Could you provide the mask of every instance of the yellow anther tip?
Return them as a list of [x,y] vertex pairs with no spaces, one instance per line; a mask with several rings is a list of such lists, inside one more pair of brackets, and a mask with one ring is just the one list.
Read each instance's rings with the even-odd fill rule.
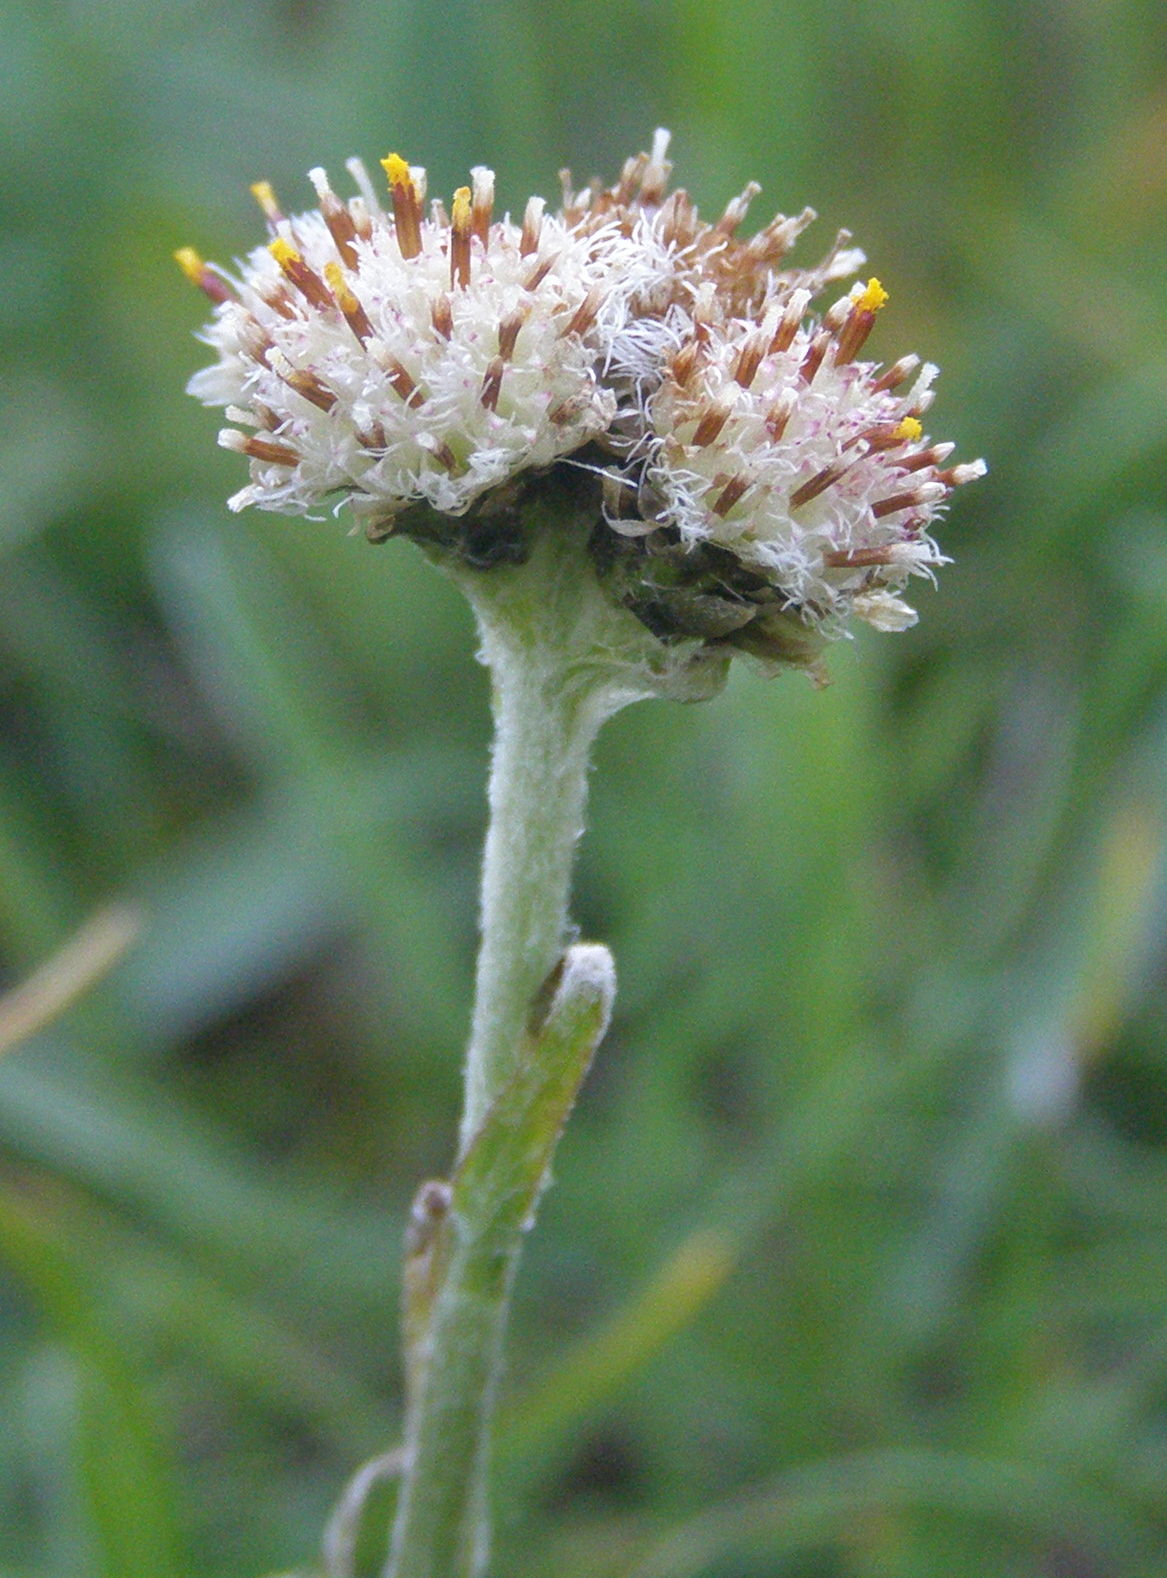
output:
[[192,247],[181,247],[173,255],[176,262],[188,280],[196,285],[201,284],[205,264],[201,257]]
[[277,238],[268,245],[268,251],[276,262],[282,267],[290,263],[297,263],[301,261],[301,256],[297,249],[283,238]]
[[452,221],[455,226],[461,226],[469,223],[471,208],[471,191],[469,187],[463,186],[456,189],[453,195],[452,210]]
[[322,272],[328,285],[342,310],[347,310],[350,304],[356,306],[356,299],[346,281],[339,265],[334,261],[324,263]]
[[922,425],[916,417],[908,416],[903,418],[894,430],[894,436],[901,441],[910,442],[915,442],[919,440],[923,433]]
[[394,153],[389,155],[381,161],[384,170],[391,186],[402,186],[408,189],[412,188],[413,183],[409,165],[401,156]]
[[855,305],[860,311],[877,312],[886,304],[889,298],[887,292],[877,278],[872,277],[859,295],[854,298]]
[[267,180],[252,183],[249,190],[263,212],[270,217],[278,216],[279,210],[273,187]]

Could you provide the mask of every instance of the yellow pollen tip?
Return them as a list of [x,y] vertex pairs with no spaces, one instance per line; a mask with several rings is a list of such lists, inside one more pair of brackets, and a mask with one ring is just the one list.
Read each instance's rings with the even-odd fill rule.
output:
[[914,417],[908,416],[903,418],[894,430],[894,437],[899,440],[907,442],[915,442],[919,440],[923,433],[922,424]]
[[182,247],[173,254],[176,262],[188,280],[195,285],[201,285],[205,265],[203,258],[191,247]]
[[261,210],[270,218],[279,218],[279,213],[278,203],[272,185],[266,181],[259,181],[250,186],[251,193]]
[[887,292],[878,279],[873,277],[867,283],[866,287],[854,300],[855,305],[858,310],[876,313],[885,305],[889,298]]
[[356,299],[344,278],[339,265],[334,262],[325,262],[323,272],[326,281],[343,310],[348,303],[356,304]]
[[470,224],[471,210],[471,193],[470,188],[464,186],[456,189],[453,195],[452,212],[452,223],[455,229],[464,229]]
[[408,163],[396,153],[387,156],[381,162],[391,187],[396,186],[404,187],[408,190],[412,190],[413,182]]
[[268,251],[277,263],[282,268],[288,264],[301,262],[301,255],[298,250],[283,238],[277,238],[269,244]]

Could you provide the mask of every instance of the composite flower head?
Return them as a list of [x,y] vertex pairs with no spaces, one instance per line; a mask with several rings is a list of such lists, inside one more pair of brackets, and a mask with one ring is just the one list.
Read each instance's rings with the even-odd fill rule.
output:
[[455,195],[449,213],[440,202],[424,211],[425,173],[393,154],[384,161],[388,190],[384,207],[361,164],[350,165],[360,191],[346,202],[334,193],[323,170],[310,172],[321,204],[316,211],[285,218],[266,183],[253,188],[269,220],[271,243],[252,252],[235,276],[210,267],[187,248],[177,255],[182,268],[217,301],[215,318],[202,335],[219,359],[191,380],[190,392],[209,404],[225,406],[231,422],[219,441],[250,459],[250,482],[230,503],[301,514],[338,500],[383,522],[415,502],[454,517],[520,472],[548,465],[606,431],[617,403],[599,375],[604,340],[622,327],[632,295],[646,284],[647,253],[611,226],[585,231],[545,212],[541,199],[531,199],[520,225],[493,216],[493,175],[480,167]]
[[[591,488],[591,553],[605,589],[660,638],[733,644],[783,661],[810,662],[820,639],[844,632],[851,615],[887,632],[908,627],[916,616],[902,595],[912,576],[930,576],[944,560],[931,533],[954,487],[983,473],[984,463],[950,464],[952,446],[924,432],[936,369],[908,355],[884,367],[861,356],[888,292],[872,277],[822,309],[815,299],[864,262],[844,232],[816,266],[790,269],[786,256],[814,214],[776,217],[748,238],[739,234],[757,187],[750,185],[708,223],[683,190],[669,191],[668,134],[658,133],[651,150],[628,161],[616,185],[575,190],[565,172],[559,212],[532,197],[519,224],[493,213],[493,174],[478,168],[450,204],[425,203],[425,173],[391,154],[380,193],[358,160],[348,164],[358,192],[342,201],[321,169],[311,172],[319,209],[286,218],[266,184],[255,187],[271,236],[231,275],[184,248],[178,262],[217,304],[204,338],[218,359],[190,382],[191,393],[228,411],[221,442],[249,459],[250,482],[229,502],[302,514],[344,503],[377,536],[420,518],[491,523],[570,467],[578,490]],[[483,567],[522,554],[482,553]]]
[[916,616],[899,595],[912,575],[929,575],[943,560],[929,529],[954,486],[982,474],[983,462],[950,467],[951,443],[933,443],[923,432],[936,369],[909,355],[885,370],[857,356],[887,295],[874,277],[836,302],[821,321],[806,318],[811,293],[802,285],[772,301],[758,318],[711,319],[666,360],[660,385],[645,400],[639,516],[629,524],[614,518],[614,529],[640,534],[648,520],[691,546],[705,543],[727,550],[778,592],[788,606],[829,631],[852,614],[885,631],[904,629]]

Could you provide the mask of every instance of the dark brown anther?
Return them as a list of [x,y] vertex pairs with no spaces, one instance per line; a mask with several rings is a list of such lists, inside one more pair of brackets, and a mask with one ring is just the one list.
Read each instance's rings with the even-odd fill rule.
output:
[[775,443],[781,438],[797,403],[797,398],[792,390],[786,390],[776,399],[765,418],[765,426],[770,437]]
[[545,202],[541,197],[531,197],[526,205],[520,241],[520,255],[528,256],[537,251],[542,227]]
[[321,213],[337,248],[341,260],[348,269],[356,270],[358,262],[354,244],[357,232],[348,208],[332,192],[321,196]]
[[720,435],[733,410],[732,402],[723,396],[711,402],[702,415],[690,442],[694,447],[704,447],[714,442]]
[[834,463],[822,469],[792,492],[789,498],[790,507],[796,509],[804,505],[820,494],[840,478],[853,462],[850,461]]
[[472,214],[470,189],[462,186],[454,192],[449,246],[451,288],[465,288],[470,284],[471,261],[471,230]]
[[741,473],[729,480],[712,506],[712,513],[724,518],[748,490],[751,485],[751,479]]
[[734,375],[735,382],[744,389],[749,390],[767,351],[769,338],[766,334],[754,334],[744,344],[740,353]]
[[304,297],[308,302],[319,310],[332,308],[335,304],[323,280],[304,260],[299,251],[283,238],[278,238],[269,245],[269,251],[279,266],[284,276]]
[[380,361],[392,387],[407,405],[415,407],[421,404],[423,398],[414,379],[396,358],[388,354]]
[[787,306],[773,336],[768,349],[768,354],[775,354],[787,351],[793,341],[805,310],[805,304],[797,298]]
[[417,256],[422,250],[421,231],[422,209],[417,187],[407,162],[395,154],[391,154],[381,162],[389,181],[394,217],[395,236],[402,258],[408,260]]
[[278,374],[288,386],[323,412],[330,412],[337,402],[337,395],[325,386],[313,372],[289,367],[277,369]]
[[683,387],[692,377],[703,348],[699,339],[690,339],[674,356],[670,368],[672,378],[679,387]]
[[879,519],[902,510],[915,507],[921,503],[920,495],[916,491],[912,490],[893,495],[872,504],[872,513],[875,518]]
[[853,305],[837,337],[834,361],[836,366],[841,366],[851,362],[866,340],[875,322],[876,312]]
[[557,259],[554,255],[536,261],[531,273],[524,283],[524,288],[529,292],[534,292],[554,266]]
[[484,376],[480,396],[480,404],[488,411],[496,411],[505,367],[504,361],[501,356],[493,359],[489,365]]
[[242,453],[261,461],[288,467],[294,467],[299,464],[301,457],[298,452],[286,445],[252,435],[245,435],[239,448]]
[[435,441],[431,448],[431,452],[436,460],[451,474],[456,474],[459,469],[457,459],[447,443],[443,441]]
[[434,300],[431,306],[431,322],[436,333],[443,339],[450,339],[453,331],[452,306],[449,297],[443,293],[438,295]]
[[494,187],[494,173],[485,167],[476,167],[471,171],[472,181],[471,233],[479,239],[485,249],[488,244],[493,207]]
[[812,383],[823,361],[832,337],[828,331],[820,331],[813,339],[804,357],[799,370],[800,377],[805,384]]
[[270,356],[273,349],[273,343],[265,328],[250,314],[245,314],[240,325],[240,338],[245,354],[258,364],[265,366],[270,365]]
[[919,357],[910,354],[898,360],[870,385],[870,392],[875,393],[892,391],[905,381],[919,365]]
[[349,286],[337,264],[331,262],[324,264],[324,275],[335,302],[358,341],[364,346],[374,335],[373,327],[362,305]]
[[937,465],[944,457],[939,446],[929,446],[929,447],[911,454],[896,458],[895,465],[906,472],[913,472],[921,470],[927,467]]
[[885,566],[893,562],[893,555],[887,547],[867,547],[858,549],[829,551],[823,554],[823,562],[827,567],[844,569],[876,567]]
[[591,288],[566,326],[560,332],[560,339],[572,334],[584,335],[595,321],[603,301],[603,289],[598,285]]
[[518,310],[500,323],[498,336],[499,356],[503,361],[511,361],[519,332],[526,319],[526,312]]
[[383,453],[387,448],[387,436],[383,425],[378,418],[374,420],[368,430],[356,429],[356,436],[365,450],[372,453]]
[[280,316],[289,320],[294,319],[297,315],[291,296],[281,281],[262,285],[256,284],[257,291],[264,303]]

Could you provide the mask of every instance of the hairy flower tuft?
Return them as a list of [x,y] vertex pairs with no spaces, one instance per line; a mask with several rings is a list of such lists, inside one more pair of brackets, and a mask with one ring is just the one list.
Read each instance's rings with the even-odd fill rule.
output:
[[[348,506],[374,537],[403,529],[484,569],[528,555],[518,504],[553,469],[572,466],[592,522],[591,553],[604,588],[658,638],[737,646],[779,661],[812,664],[819,639],[843,633],[852,615],[885,632],[906,629],[917,617],[902,595],[913,576],[930,577],[945,560],[931,534],[955,486],[984,474],[984,462],[950,465],[953,446],[924,432],[936,369],[908,355],[885,368],[861,355],[889,292],[873,277],[818,311],[815,298],[865,261],[844,231],[818,265],[791,270],[785,259],[814,212],[777,216],[748,239],[738,234],[758,188],[751,184],[708,223],[683,190],[669,191],[668,133],[658,131],[651,150],[628,161],[617,184],[574,191],[567,171],[558,213],[533,196],[518,223],[494,216],[494,175],[477,167],[447,207],[425,201],[425,172],[390,154],[381,196],[360,161],[348,162],[358,193],[342,200],[321,168],[310,172],[319,208],[289,219],[266,182],[253,188],[271,237],[230,274],[182,248],[176,260],[216,306],[203,337],[218,356],[189,386],[206,404],[226,406],[230,422],[219,441],[249,459],[250,481],[229,504],[308,514],[330,503]],[[473,553],[465,536],[440,522],[474,522]]]
[[485,493],[527,469],[544,467],[603,433],[615,414],[616,398],[598,375],[605,340],[624,326],[631,297],[647,283],[643,251],[611,225],[584,231],[546,213],[537,198],[528,205],[522,225],[493,217],[493,175],[480,167],[455,195],[449,214],[439,202],[423,213],[425,174],[394,155],[384,160],[391,207],[384,210],[362,165],[351,166],[361,194],[342,202],[321,169],[311,171],[321,208],[286,219],[266,182],[254,188],[272,233],[270,244],[251,253],[236,275],[209,267],[187,248],[177,256],[182,268],[216,303],[215,318],[202,335],[219,360],[190,380],[189,391],[207,404],[224,406],[236,427],[221,432],[220,443],[250,458],[250,482],[229,504],[294,513],[309,513],[332,498],[383,522],[414,502],[457,517]]

